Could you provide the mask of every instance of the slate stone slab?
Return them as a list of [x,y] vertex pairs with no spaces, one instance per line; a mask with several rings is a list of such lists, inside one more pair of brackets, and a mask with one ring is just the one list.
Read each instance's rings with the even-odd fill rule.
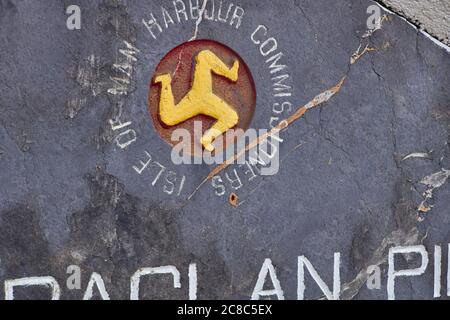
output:
[[[433,247],[443,245],[443,276],[447,275],[446,246],[450,241],[449,223],[450,189],[446,181],[432,192],[433,197],[424,203],[430,210],[425,213],[417,209],[424,200],[424,192],[433,188],[419,182],[426,177],[450,168],[449,132],[450,62],[448,49],[439,46],[399,17],[388,14],[389,19],[369,39],[365,38],[368,1],[285,0],[281,1],[222,1],[245,9],[241,25],[205,19],[199,23],[197,38],[215,40],[235,49],[247,63],[256,82],[257,102],[252,128],[269,128],[273,116],[281,120],[347,75],[345,85],[328,103],[312,110],[282,133],[280,172],[276,176],[253,177],[244,166],[232,165],[220,174],[222,188],[206,183],[190,200],[186,199],[214,167],[206,165],[173,165],[170,158],[170,147],[155,133],[147,108],[148,88],[156,66],[169,50],[193,37],[196,19],[164,26],[161,14],[161,5],[176,17],[171,1],[76,1],[82,11],[82,30],[67,30],[65,10],[71,1],[23,1],[0,0],[0,280],[51,275],[60,283],[62,299],[81,299],[92,271],[101,274],[111,299],[129,299],[131,277],[139,268],[173,265],[180,269],[182,288],[175,290],[170,276],[141,280],[141,299],[187,299],[189,263],[198,264],[198,299],[250,299],[264,259],[272,259],[286,299],[297,299],[297,257],[305,254],[329,286],[333,279],[333,253],[341,252],[342,299],[386,299],[387,252],[391,246],[424,244],[430,254],[430,263],[424,276],[398,279],[395,291],[398,299],[431,299],[433,295]],[[277,115],[272,105],[283,100],[275,97],[269,66],[250,36],[260,24],[267,28],[267,37],[275,37],[290,80],[292,110]],[[125,95],[112,95],[113,78],[122,75],[114,65],[123,62],[125,41],[138,49]],[[363,277],[365,268],[376,263],[383,271],[381,290],[368,290]],[[82,290],[69,290],[66,285],[68,265],[78,265],[82,272]],[[50,291],[37,287],[15,290],[16,298],[48,299]],[[361,43],[378,49],[363,56],[356,64],[349,66],[350,59]],[[145,24],[153,14],[164,30],[154,39]],[[310,300],[324,295],[309,276],[305,296]],[[420,263],[416,256],[399,258],[397,267],[412,268]],[[110,121],[132,122],[127,128],[114,130]],[[227,200],[232,191],[240,198],[236,209]],[[134,168],[146,163],[151,155],[151,164],[139,175]],[[165,177],[173,171],[175,192]],[[136,140],[122,150],[124,141],[132,140],[136,133]],[[404,158],[420,151],[428,156]]]

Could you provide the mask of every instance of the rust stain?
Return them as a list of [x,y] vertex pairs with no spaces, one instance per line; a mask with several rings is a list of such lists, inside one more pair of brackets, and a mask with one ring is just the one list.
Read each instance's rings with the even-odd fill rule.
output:
[[360,45],[357,50],[351,57],[350,61],[351,65],[355,64],[359,59],[367,53],[369,52],[376,51],[376,49],[374,48],[369,47],[369,45],[367,45],[362,51]]
[[238,202],[239,198],[238,197],[235,193],[231,193],[229,197],[229,202],[233,207],[237,207],[238,206]]
[[321,93],[315,97],[305,105],[301,107],[290,117],[282,121],[275,127],[267,133],[260,136],[251,142],[242,150],[238,151],[235,155],[228,159],[222,164],[213,169],[208,175],[190,195],[187,199],[189,201],[205,183],[224,170],[247,152],[265,141],[271,136],[273,136],[304,116],[308,110],[312,109],[327,102],[336,94],[340,91],[349,73],[352,66],[362,58],[365,54],[378,50],[375,48],[371,48],[368,43],[362,50],[364,39],[369,39],[376,31],[381,29],[384,21],[390,21],[389,17],[385,15],[380,18],[379,25],[376,29],[369,30],[361,37],[359,46],[355,52],[351,55],[347,73],[343,76],[337,84],[331,88]]
[[268,132],[251,141],[246,147],[238,152],[233,156],[229,158],[222,164],[213,169],[188,198],[189,201],[201,187],[209,180],[227,168],[246,153],[265,141],[270,137],[275,135],[305,115],[307,111],[325,103],[331,99],[334,95],[340,91],[347,77],[345,75],[336,85],[320,94],[315,97],[305,105],[301,107],[290,117],[282,121],[276,126]]
[[282,121],[276,126],[268,132],[260,136],[256,139],[249,143],[244,149],[240,151],[230,158],[226,160],[224,164],[218,166],[208,175],[207,180],[211,179],[213,177],[225,169],[231,164],[242,156],[247,152],[265,141],[270,137],[275,135],[296,121],[304,116],[308,110],[316,107],[326,102],[334,95],[339,92],[341,88],[345,81],[346,77],[343,77],[335,86],[328,90],[322,93],[317,96],[307,104],[299,108],[293,115],[286,119]]
[[432,208],[427,206],[423,203],[421,203],[418,208],[417,210],[421,212],[426,213],[430,211],[431,209]]

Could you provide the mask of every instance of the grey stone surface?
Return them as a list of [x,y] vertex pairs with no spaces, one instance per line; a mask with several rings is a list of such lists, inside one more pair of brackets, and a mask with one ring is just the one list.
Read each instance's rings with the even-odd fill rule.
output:
[[[333,252],[341,252],[342,298],[386,299],[386,256],[390,246],[423,243],[431,254],[436,244],[450,244],[449,222],[450,190],[448,182],[433,191],[432,210],[423,215],[417,210],[428,187],[420,183],[423,178],[450,167],[449,131],[450,54],[394,14],[368,39],[361,38],[366,31],[366,9],[373,1],[286,0],[282,1],[236,1],[246,10],[240,29],[221,23],[205,20],[200,23],[198,37],[217,40],[236,50],[249,65],[256,83],[258,99],[252,128],[267,128],[274,113],[269,69],[249,35],[262,23],[277,40],[291,78],[293,110],[334,85],[347,73],[347,80],[342,90],[325,105],[311,111],[282,134],[280,173],[271,177],[257,177],[250,182],[242,167],[232,166],[220,174],[224,181],[236,171],[245,183],[237,190],[227,181],[225,196],[218,197],[209,182],[188,202],[187,197],[210,171],[213,166],[175,166],[171,164],[169,147],[154,131],[147,109],[148,86],[156,65],[169,50],[191,38],[195,27],[194,20],[171,26],[154,40],[141,22],[152,13],[159,15],[160,5],[171,7],[168,1],[76,1],[82,10],[82,29],[77,31],[67,30],[65,9],[72,1],[27,1],[2,0],[0,4],[0,280],[34,276],[54,276],[61,286],[63,299],[81,299],[91,272],[99,272],[112,299],[128,299],[130,290],[130,277],[138,268],[174,265],[181,271],[182,289],[174,289],[169,277],[149,278],[142,282],[141,299],[187,298],[187,273],[189,262],[198,263],[199,299],[249,299],[264,259],[272,259],[287,299],[295,299],[297,287],[297,257],[305,254],[328,284],[332,283]],[[134,63],[130,94],[117,98],[106,92],[112,85],[109,77],[118,75],[112,66],[119,59],[124,40],[139,48],[138,61]],[[180,177],[185,174],[186,182],[180,197],[164,193],[162,180],[152,185],[159,169],[153,165],[140,176],[131,168],[145,158],[145,151]],[[431,299],[433,295],[433,260],[431,255],[426,275],[398,280],[395,293],[399,299]],[[109,120],[117,117],[122,102],[121,120],[131,121],[138,140],[123,151],[115,142],[118,132],[111,130]],[[383,273],[382,289],[369,291],[358,276],[370,264],[381,264]],[[67,265],[79,265],[82,271],[82,290],[70,290],[65,286]],[[350,57],[364,40],[377,49],[349,67]],[[37,288],[16,290],[17,298],[49,298],[48,290]],[[305,298],[314,299],[323,295],[309,276]],[[398,266],[412,268],[419,263],[415,257],[405,257],[398,260]],[[241,204],[237,209],[228,204],[228,195],[232,192],[238,194]],[[414,152],[429,152],[429,158],[403,158]]]
[[405,17],[410,21],[414,23],[448,45],[450,44],[450,2],[445,0],[381,0],[382,3],[391,9]]

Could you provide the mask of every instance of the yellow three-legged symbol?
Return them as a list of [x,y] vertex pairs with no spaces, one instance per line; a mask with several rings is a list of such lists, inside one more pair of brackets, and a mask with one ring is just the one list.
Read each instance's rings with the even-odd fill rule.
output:
[[197,55],[192,88],[182,99],[179,103],[175,105],[171,84],[172,78],[170,74],[159,75],[155,78],[154,83],[161,83],[161,94],[159,106],[159,111],[162,122],[169,126],[173,126],[192,118],[201,114],[209,116],[217,120],[217,121],[205,134],[200,141],[206,150],[211,152],[215,149],[212,143],[219,136],[235,126],[238,122],[239,118],[236,111],[222,99],[213,93],[212,86],[212,72],[218,75],[225,77],[234,82],[238,80],[239,61],[237,59],[231,68],[227,66],[212,52],[208,50],[203,50]]

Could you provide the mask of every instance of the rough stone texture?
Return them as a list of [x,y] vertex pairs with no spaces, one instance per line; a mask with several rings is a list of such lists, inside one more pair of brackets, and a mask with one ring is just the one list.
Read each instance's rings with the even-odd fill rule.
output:
[[[361,40],[366,30],[366,9],[373,1],[284,0],[283,5],[270,0],[238,2],[245,10],[245,18],[239,30],[224,24],[205,20],[199,24],[198,37],[222,42],[237,51],[248,64],[256,81],[257,105],[252,127],[267,128],[274,113],[271,76],[264,59],[249,37],[259,24],[264,24],[277,40],[291,79],[294,106],[300,106],[334,85],[347,73],[347,80],[340,92],[324,106],[313,110],[282,134],[280,173],[275,176],[250,179],[244,167],[232,166],[220,175],[226,186],[226,194],[219,198],[209,182],[190,201],[185,200],[213,167],[205,165],[171,165],[169,146],[154,131],[147,109],[148,85],[158,62],[169,50],[191,38],[195,27],[194,20],[171,26],[154,40],[141,22],[163,5],[169,7],[168,1],[77,1],[82,9],[82,30],[67,31],[65,9],[72,1],[1,0],[0,9],[0,280],[29,276],[54,276],[62,286],[62,299],[81,299],[91,272],[101,273],[111,299],[129,298],[130,276],[140,267],[176,265],[182,276],[182,289],[174,289],[169,277],[147,277],[141,284],[141,298],[187,298],[187,270],[190,262],[197,262],[199,272],[199,299],[233,298],[246,300],[250,297],[264,258],[272,258],[287,299],[295,299],[297,287],[297,256],[306,255],[327,283],[332,284],[333,252],[341,252],[343,299],[386,299],[386,258],[389,247],[406,244],[424,244],[431,254],[434,245],[450,243],[450,190],[448,182],[433,191],[432,210],[423,215],[417,211],[427,187],[419,182],[425,177],[450,167],[449,128],[450,54],[394,14],[369,39]],[[124,39],[140,49],[138,60],[134,65],[130,94],[119,98],[112,96],[106,91],[113,86],[109,78],[118,74],[112,66],[117,61]],[[145,160],[145,150],[179,176],[186,175],[185,187],[179,197],[165,193],[162,180],[152,185],[159,169],[154,164],[139,176],[131,167]],[[432,258],[425,276],[400,279],[395,289],[398,298],[431,299],[433,293]],[[123,151],[114,143],[117,135],[108,121],[120,113],[122,121],[130,121],[139,138]],[[364,269],[371,264],[380,264],[383,272],[382,290],[368,290],[364,283]],[[80,265],[82,272],[82,290],[68,290],[66,268],[72,264]],[[40,288],[17,289],[17,298],[49,298],[48,290]],[[364,40],[376,49],[349,67],[350,58]],[[319,298],[323,294],[308,277],[306,299]],[[418,264],[417,257],[399,258],[398,267],[413,267]],[[227,181],[236,171],[245,183],[240,189]],[[239,196],[240,206],[236,209],[229,205],[228,196],[232,191]],[[428,152],[428,158],[403,158],[413,152]]]
[[450,1],[446,0],[379,0],[395,12],[400,14],[435,37],[450,46]]

